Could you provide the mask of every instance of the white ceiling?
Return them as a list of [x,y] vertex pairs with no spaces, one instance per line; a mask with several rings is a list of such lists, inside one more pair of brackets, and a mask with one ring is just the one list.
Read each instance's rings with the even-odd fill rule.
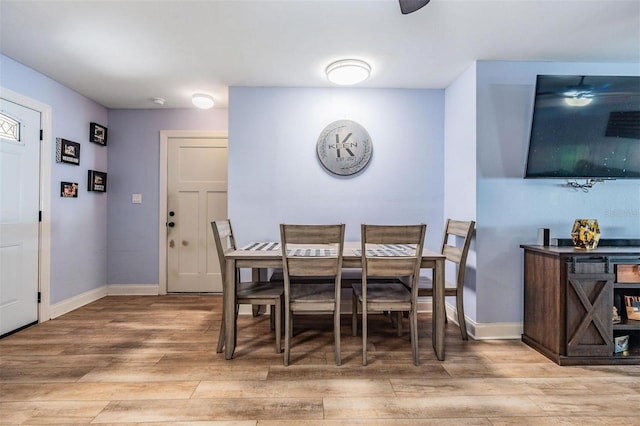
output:
[[367,60],[373,68],[371,79],[357,87],[382,88],[445,88],[475,60],[611,62],[640,62],[640,0],[433,0],[425,7],[410,15],[401,15],[397,0],[262,0],[202,1],[182,0],[83,0],[68,1],[46,0],[0,0],[0,47],[3,54],[44,74],[109,108],[156,108],[151,99],[158,96],[167,99],[164,108],[191,108],[190,97],[193,92],[209,92],[216,98],[216,107],[228,107],[228,86],[331,87],[324,75],[325,66],[336,59],[355,58]]

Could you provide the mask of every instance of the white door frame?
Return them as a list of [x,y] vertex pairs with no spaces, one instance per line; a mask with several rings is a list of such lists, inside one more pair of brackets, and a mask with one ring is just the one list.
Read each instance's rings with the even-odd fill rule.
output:
[[159,176],[159,220],[158,224],[159,246],[159,278],[158,293],[161,295],[167,295],[167,230],[166,226],[167,220],[167,169],[168,165],[167,146],[169,138],[228,138],[228,131],[202,131],[180,130],[160,130],[160,153]]
[[50,320],[50,304],[51,226],[51,196],[52,192],[51,179],[52,144],[52,110],[50,106],[18,93],[0,86],[0,97],[12,102],[36,111],[40,113],[40,125],[43,133],[40,148],[40,183],[39,206],[42,216],[39,226],[39,250],[38,259],[39,275],[38,282],[41,299],[38,308],[38,323]]

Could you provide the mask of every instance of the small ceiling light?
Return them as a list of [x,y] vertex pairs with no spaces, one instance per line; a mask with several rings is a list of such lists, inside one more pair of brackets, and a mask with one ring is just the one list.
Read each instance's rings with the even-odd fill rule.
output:
[[327,66],[325,72],[329,81],[339,85],[351,85],[359,83],[369,78],[371,72],[371,68],[369,64],[363,61],[355,59],[346,59],[334,62]]
[[564,102],[568,105],[572,107],[582,107],[590,104],[591,103],[593,99],[590,97],[580,96],[576,96],[578,97],[568,97],[564,98]]
[[165,104],[166,100],[163,98],[158,97],[154,97],[152,100],[154,104],[161,106],[163,106]]
[[209,109],[213,107],[215,102],[212,96],[207,94],[201,93],[197,93],[192,96],[192,102],[197,108],[204,109]]

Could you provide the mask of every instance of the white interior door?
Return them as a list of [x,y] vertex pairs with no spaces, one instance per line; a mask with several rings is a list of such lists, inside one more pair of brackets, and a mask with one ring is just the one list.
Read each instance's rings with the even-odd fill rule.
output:
[[210,224],[212,220],[227,219],[227,138],[177,137],[168,139],[167,146],[167,292],[222,292],[221,274]]
[[40,196],[39,192],[40,154],[40,113],[4,99],[0,99],[0,336],[7,333],[38,321],[39,237],[39,208]]

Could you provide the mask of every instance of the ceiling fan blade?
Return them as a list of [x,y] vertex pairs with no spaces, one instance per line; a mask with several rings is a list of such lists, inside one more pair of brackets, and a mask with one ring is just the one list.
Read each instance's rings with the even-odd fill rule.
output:
[[416,11],[429,3],[430,0],[399,0],[399,2],[402,14],[409,14]]

